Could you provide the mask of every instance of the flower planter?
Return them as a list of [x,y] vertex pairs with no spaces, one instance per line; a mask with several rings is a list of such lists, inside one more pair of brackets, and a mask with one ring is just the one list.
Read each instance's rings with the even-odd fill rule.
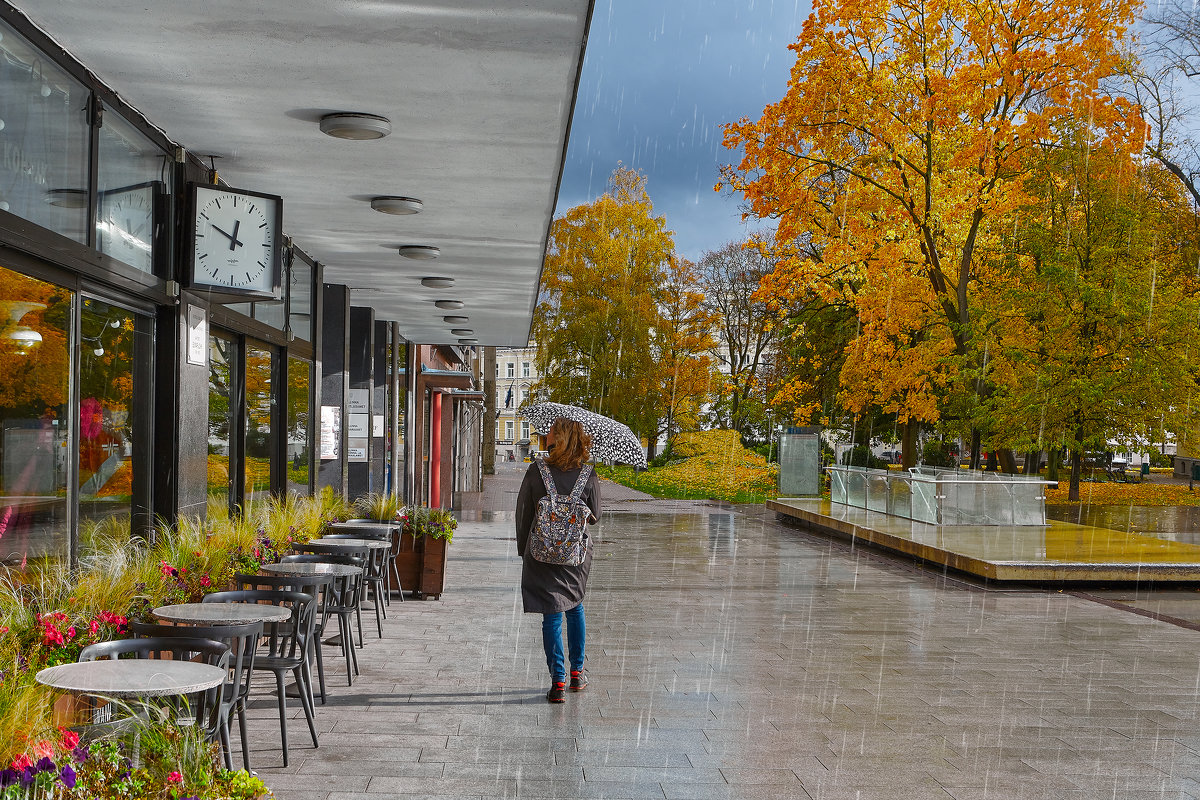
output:
[[[401,583],[406,591],[427,599],[438,599],[444,589],[447,541],[426,536],[414,537],[410,534],[402,534],[400,550],[396,558],[396,565]],[[388,572],[392,591],[396,590],[395,577]]]

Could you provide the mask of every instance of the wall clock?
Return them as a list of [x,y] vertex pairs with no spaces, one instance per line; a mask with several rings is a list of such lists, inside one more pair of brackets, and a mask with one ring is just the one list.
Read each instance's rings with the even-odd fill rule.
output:
[[100,192],[97,225],[99,251],[147,273],[152,273],[155,260],[155,246],[160,220],[159,210],[163,184],[159,182],[148,182]]
[[280,295],[282,256],[282,199],[277,196],[220,186],[191,184],[191,221],[189,286],[212,293],[237,297],[278,299]]

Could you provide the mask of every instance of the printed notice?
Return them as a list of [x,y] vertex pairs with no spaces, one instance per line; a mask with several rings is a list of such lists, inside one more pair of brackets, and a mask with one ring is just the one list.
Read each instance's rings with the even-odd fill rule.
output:
[[383,437],[385,434],[385,417],[382,415],[374,415],[372,418],[372,431],[371,435],[374,437]]
[[354,413],[348,414],[348,436],[354,438],[364,438],[370,435],[368,428],[370,416],[366,414]]
[[348,394],[347,413],[352,414],[369,414],[369,407],[370,391],[367,389],[350,389]]
[[208,347],[207,316],[204,308],[190,304],[187,309],[187,363],[194,365],[202,366],[207,364]]
[[321,406],[321,422],[319,456],[321,460],[339,459],[340,453],[341,425],[341,409],[337,406]]

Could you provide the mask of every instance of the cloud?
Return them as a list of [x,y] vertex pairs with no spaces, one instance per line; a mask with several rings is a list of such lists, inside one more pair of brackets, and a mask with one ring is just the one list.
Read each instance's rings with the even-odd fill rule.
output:
[[798,34],[809,9],[806,2],[730,2],[726,0],[596,0],[559,203],[559,212],[602,194],[609,176],[618,163],[644,171],[655,211],[666,216],[680,253],[692,259],[748,232],[740,223],[739,198],[712,191],[722,164],[736,161],[737,154],[722,147],[723,125],[743,117],[759,118],[765,105],[782,98],[794,57],[787,47]]

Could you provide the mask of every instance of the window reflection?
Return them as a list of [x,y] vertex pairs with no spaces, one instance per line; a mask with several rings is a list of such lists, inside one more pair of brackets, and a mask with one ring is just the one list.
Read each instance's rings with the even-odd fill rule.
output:
[[216,518],[228,515],[232,491],[230,466],[231,446],[231,433],[233,429],[234,395],[232,377],[237,374],[236,341],[219,333],[211,333],[209,351],[209,421],[207,477],[208,489],[208,516]]
[[45,558],[64,559],[69,555],[67,507],[69,426],[69,343],[73,296],[68,290],[0,267],[0,563],[21,565]]
[[47,59],[12,28],[0,22],[0,96],[4,102],[0,117],[4,122],[0,137],[0,209],[83,243],[87,238],[87,206],[89,129],[85,110],[88,105],[89,93],[66,73]]
[[246,505],[269,496],[272,485],[272,413],[275,397],[272,384],[273,351],[262,347],[247,346],[245,376],[246,398],[245,457],[244,480]]
[[100,251],[120,260],[145,273],[152,273],[157,228],[166,223],[161,207],[167,194],[171,171],[169,157],[114,111],[105,115],[104,124],[99,130],[97,230],[97,245]]
[[296,339],[306,341],[312,341],[312,295],[313,267],[298,255],[292,258],[288,274],[288,280],[290,288],[290,301],[289,324]]
[[86,551],[97,544],[96,538],[108,536],[129,540],[136,465],[134,460],[135,400],[146,389],[137,385],[135,374],[135,338],[147,335],[144,321],[139,332],[139,321],[132,313],[89,298],[83,300],[80,318],[79,382],[80,386],[79,467],[80,531],[81,548]]
[[311,363],[301,358],[288,358],[287,417],[287,491],[300,495],[308,495],[311,454],[310,422],[311,414],[310,396],[311,378]]

